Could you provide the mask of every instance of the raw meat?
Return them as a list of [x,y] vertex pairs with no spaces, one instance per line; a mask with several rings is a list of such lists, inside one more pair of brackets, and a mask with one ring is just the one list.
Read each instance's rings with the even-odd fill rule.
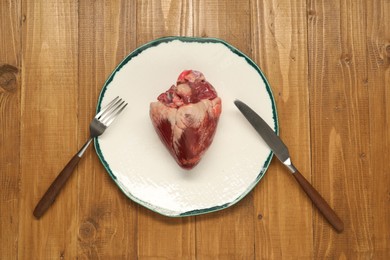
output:
[[202,157],[213,141],[221,111],[221,100],[218,96],[213,86],[207,81],[201,72],[193,70],[186,70],[179,75],[176,85],[172,85],[167,91],[159,95],[158,101],[150,103],[150,116],[154,127],[161,140],[180,166],[185,169],[191,169],[198,164]]

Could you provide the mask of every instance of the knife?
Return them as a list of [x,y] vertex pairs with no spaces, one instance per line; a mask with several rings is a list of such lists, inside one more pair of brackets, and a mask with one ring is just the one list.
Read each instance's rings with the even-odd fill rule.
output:
[[237,107],[259,134],[271,149],[279,160],[287,167],[305,192],[325,218],[334,228],[337,232],[341,233],[344,229],[344,225],[342,221],[318,192],[304,177],[293,164],[287,147],[283,142],[260,116],[248,106],[244,103],[238,100],[233,101]]

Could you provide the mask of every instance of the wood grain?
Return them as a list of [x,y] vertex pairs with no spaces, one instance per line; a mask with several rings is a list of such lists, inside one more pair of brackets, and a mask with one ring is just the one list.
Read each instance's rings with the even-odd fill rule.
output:
[[21,124],[20,120],[21,70],[21,34],[20,30],[21,14],[21,5],[20,1],[1,1],[0,6],[0,100],[0,202],[0,242],[0,258],[9,259],[16,259],[18,248],[18,238],[19,220],[18,211],[20,199],[20,182],[21,178],[20,173],[20,134]]
[[193,2],[189,0],[180,1],[176,0],[160,1],[146,0],[146,1],[137,1],[137,22],[136,26],[137,30],[137,44],[143,44],[156,38],[167,36],[193,36]]
[[[366,1],[242,0],[238,1],[184,0],[116,0],[112,1],[38,0],[5,0],[0,3],[0,259],[390,259],[390,130],[390,4],[388,0]],[[125,56],[139,46],[155,38],[174,35],[222,38],[242,51],[261,67],[273,90],[278,112],[281,136],[289,148],[294,164],[328,202],[345,223],[345,231],[338,235],[317,211],[286,169],[275,158],[262,180],[243,200],[228,209],[204,215],[182,218],[168,218],[153,212],[128,199],[113,182],[92,149],[88,151],[64,189],[48,212],[38,222],[32,215],[35,205],[62,168],[88,137],[88,126],[95,112],[98,95],[107,77]]]
[[368,89],[365,83],[367,78],[366,43],[366,12],[363,3],[358,4],[354,1],[330,1],[316,2],[312,1],[309,6],[312,17],[309,21],[309,55],[310,97],[312,129],[312,152],[313,182],[345,222],[345,232],[341,235],[337,236],[320,223],[320,216],[315,212],[314,240],[315,258],[339,258],[347,256],[355,259],[362,258],[369,258],[373,248],[371,213],[369,198],[369,187],[372,180],[368,162],[364,154],[369,154],[369,97]]
[[[97,98],[106,79],[119,62],[132,50],[136,47],[135,30],[136,17],[135,12],[135,3],[127,1],[80,1],[79,6],[79,48],[78,71],[79,75],[78,100],[79,107],[78,116],[79,123],[78,138],[79,147],[88,138],[89,124],[95,113]],[[78,212],[77,235],[78,239],[77,256],[82,259],[136,259],[137,251],[137,206],[125,197],[115,185],[99,161],[95,153],[91,148],[85,155],[79,166],[78,185]]]
[[[366,3],[367,17],[367,29],[366,36],[367,54],[366,58],[367,66],[367,77],[364,82],[367,89],[368,87],[369,105],[370,153],[363,156],[364,160],[369,161],[370,173],[370,180],[368,184],[369,194],[370,214],[369,218],[372,222],[371,228],[372,242],[372,247],[369,251],[373,259],[385,259],[390,257],[390,206],[390,177],[389,173],[390,151],[390,84],[390,1],[369,1]],[[359,242],[363,244],[364,239]]]
[[75,177],[71,179],[49,211],[39,221],[32,219],[32,211],[40,198],[54,179],[77,149],[75,136],[77,132],[77,56],[78,52],[77,43],[77,5],[71,1],[22,1],[22,13],[24,18],[22,40],[23,44],[23,65],[26,70],[22,78],[21,108],[22,112],[21,145],[20,151],[21,155],[21,198],[19,210],[19,237],[18,258],[26,259],[32,256],[38,259],[49,258],[60,258],[65,256],[74,257],[77,240],[77,236],[66,236],[67,232],[76,228],[76,215],[77,195],[74,191],[77,187]]
[[[311,154],[310,139],[310,123],[308,81],[307,35],[306,28],[306,1],[295,1],[279,3],[272,1],[252,1],[253,57],[267,77],[274,93],[280,125],[280,135],[288,146],[294,163],[307,179],[311,181],[311,171],[310,158]],[[256,257],[266,259],[270,258],[277,259],[287,256],[293,259],[307,259],[312,257],[313,249],[311,238],[312,234],[312,213],[313,209],[311,203],[290,174],[275,157],[264,178],[255,191],[255,214],[259,217],[256,221],[256,238],[257,242]],[[300,241],[298,244],[292,241]]]

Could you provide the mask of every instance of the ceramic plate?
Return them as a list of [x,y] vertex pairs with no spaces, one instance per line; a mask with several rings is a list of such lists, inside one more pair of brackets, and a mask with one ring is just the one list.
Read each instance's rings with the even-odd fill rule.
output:
[[[207,38],[169,37],[155,40],[140,47],[127,56],[112,73],[103,86],[98,102],[97,111],[115,97],[120,96],[128,102],[129,106],[103,135],[95,140],[95,148],[101,161],[114,181],[129,198],[146,207],[161,214],[174,217],[196,215],[223,209],[236,203],[252,190],[263,176],[268,167],[273,154],[260,137],[235,106],[233,102],[237,98],[245,102],[261,115],[268,124],[278,133],[277,114],[274,99],[269,84],[261,71],[255,63],[240,51],[228,43],[218,39]],[[157,96],[175,83],[178,76],[182,71],[189,69],[201,71],[209,82],[214,86],[222,100],[222,112],[214,141],[197,166],[190,171],[180,168],[159,139],[153,128],[149,115],[149,104],[156,100]]]

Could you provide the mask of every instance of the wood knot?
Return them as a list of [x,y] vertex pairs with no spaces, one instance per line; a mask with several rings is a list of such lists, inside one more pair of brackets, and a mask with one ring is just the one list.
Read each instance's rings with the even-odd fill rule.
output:
[[79,236],[82,241],[89,241],[94,240],[95,236],[96,236],[97,228],[93,221],[88,220],[86,221],[80,225],[79,230]]
[[348,65],[351,63],[352,59],[352,55],[350,54],[343,54],[341,57],[341,61]]
[[388,44],[385,48],[386,53],[387,57],[389,57],[390,59],[390,44]]
[[0,65],[0,93],[5,92],[12,92],[16,90],[17,86],[17,79],[16,74],[18,73],[18,69],[15,67],[11,65],[7,64],[2,64],[4,65]]
[[309,22],[310,21],[311,21],[315,20],[316,16],[316,11],[314,10],[308,10],[307,14]]
[[316,11],[314,10],[309,10],[308,13],[309,16],[313,16],[316,15]]
[[263,218],[263,216],[260,212],[257,217],[259,219],[257,220],[262,220]]
[[369,81],[368,78],[364,78],[363,81],[364,86],[368,86]]

